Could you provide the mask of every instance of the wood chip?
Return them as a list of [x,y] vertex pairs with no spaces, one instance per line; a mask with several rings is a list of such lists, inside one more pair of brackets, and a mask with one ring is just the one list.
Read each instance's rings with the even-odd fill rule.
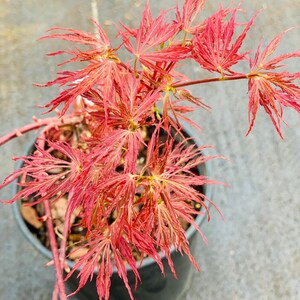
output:
[[86,254],[89,250],[89,248],[85,247],[74,247],[68,258],[68,259],[73,260],[75,260],[81,257]]
[[[68,204],[68,200],[66,196],[63,196],[54,202],[51,206],[51,214],[58,232],[62,233],[64,228],[65,216],[67,209]],[[76,208],[73,212],[70,219],[70,225],[71,227],[74,223],[76,218],[80,212],[80,208]]]
[[25,221],[34,227],[34,228],[39,229],[43,226],[43,223],[40,221],[35,209],[34,208],[30,206],[26,206],[22,205],[21,208],[21,213]]

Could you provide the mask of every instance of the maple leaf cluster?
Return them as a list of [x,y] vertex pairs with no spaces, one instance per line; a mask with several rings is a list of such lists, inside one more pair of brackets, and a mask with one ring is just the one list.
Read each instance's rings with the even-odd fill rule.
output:
[[[286,106],[300,112],[299,94],[300,89],[296,82],[300,74],[280,70],[282,60],[299,57],[299,51],[271,58],[284,34],[279,34],[262,52],[261,47],[251,57],[251,51],[241,52],[242,45],[255,20],[256,14],[244,25],[235,22],[240,7],[220,8],[215,14],[201,21],[201,13],[205,4],[205,0],[186,0],[182,8],[177,7],[160,13],[157,17],[153,17],[147,1],[138,29],[121,24],[118,37],[121,41],[117,46],[112,46],[118,39],[112,42],[98,23],[94,21],[97,32],[93,34],[69,28],[52,28],[49,35],[42,38],[61,39],[84,46],[70,50],[53,52],[50,56],[66,54],[71,57],[60,65],[81,61],[85,66],[77,71],[65,71],[58,73],[58,77],[42,86],[63,86],[62,92],[45,106],[49,111],[57,111],[57,118],[40,120],[0,139],[0,145],[21,133],[44,126],[33,154],[19,158],[24,166],[7,177],[0,187],[4,187],[17,178],[22,178],[19,182],[21,189],[8,203],[21,199],[33,198],[31,205],[44,202],[45,209],[63,196],[68,196],[64,233],[65,237],[70,229],[71,217],[75,210],[86,233],[83,246],[89,250],[78,259],[69,276],[79,269],[80,280],[77,292],[97,270],[97,288],[100,299],[109,299],[110,279],[115,264],[132,300],[133,296],[127,277],[126,265],[130,266],[136,276],[137,284],[140,279],[136,261],[137,254],[141,261],[146,257],[151,257],[164,272],[159,251],[164,253],[175,276],[176,272],[170,255],[171,247],[187,255],[194,266],[198,267],[189,249],[182,221],[195,227],[205,239],[195,221],[196,215],[205,214],[209,217],[208,204],[212,202],[203,193],[203,186],[216,183],[199,172],[199,166],[213,157],[203,156],[203,150],[208,146],[196,146],[183,132],[182,121],[199,128],[187,114],[197,109],[210,109],[200,98],[193,95],[186,87],[193,84],[235,80],[244,80],[248,82],[249,92],[249,133],[253,127],[258,108],[262,106],[271,119],[281,137],[282,108]],[[212,73],[214,77],[190,81],[176,66],[184,61],[191,61]],[[234,70],[235,65],[241,62],[248,62],[249,72],[241,73]],[[60,258],[54,256],[55,268],[61,270],[64,253],[62,249]],[[127,51],[132,57],[127,61],[122,61],[119,56],[120,51]],[[58,292],[64,300],[64,289],[59,285]],[[53,249],[56,242],[51,240]]]

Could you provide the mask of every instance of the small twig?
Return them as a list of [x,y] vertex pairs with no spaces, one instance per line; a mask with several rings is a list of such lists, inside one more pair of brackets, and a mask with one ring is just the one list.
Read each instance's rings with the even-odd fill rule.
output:
[[[63,274],[61,266],[60,258],[59,254],[58,249],[53,223],[51,211],[50,204],[48,200],[43,200],[43,203],[45,211],[46,219],[47,231],[49,235],[49,239],[51,248],[52,255],[55,269],[56,277],[56,281],[55,288],[53,292],[52,300],[58,300],[58,295],[60,300],[67,300],[66,292],[64,282]],[[39,137],[43,137],[38,140],[38,143],[39,147],[44,148],[45,143],[45,139],[43,138],[45,134],[49,128],[47,126],[43,131]]]
[[211,78],[200,80],[190,81],[177,84],[172,85],[173,88],[177,88],[182,87],[199,84],[207,83],[211,82],[226,81],[237,80],[244,79],[248,79],[250,75],[246,74],[242,74],[242,75],[231,76],[225,77],[227,76],[215,78]]
[[51,117],[53,118],[39,119],[34,119],[34,123],[29,124],[15,130],[0,138],[0,146],[6,143],[12,139],[18,137],[19,137],[25,133],[51,124],[51,127],[60,126],[65,124],[76,123],[80,122],[81,118],[75,117],[61,117],[63,118]]
[[[60,248],[60,258],[62,266],[62,268],[64,268],[66,267],[65,258],[66,260],[65,256],[67,245],[67,241],[68,235],[70,228],[70,223],[72,211],[71,213],[70,209],[67,209],[66,213],[65,214],[65,219],[63,231],[63,235]],[[68,194],[68,201],[70,201],[73,195],[73,190],[70,190]]]

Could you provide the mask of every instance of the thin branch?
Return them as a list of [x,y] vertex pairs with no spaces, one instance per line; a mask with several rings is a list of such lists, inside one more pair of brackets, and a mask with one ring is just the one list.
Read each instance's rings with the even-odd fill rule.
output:
[[243,79],[247,79],[249,78],[249,74],[240,74],[242,75],[231,76],[225,77],[227,76],[215,78],[211,78],[200,80],[190,81],[173,85],[172,87],[174,88],[178,88],[193,85],[207,83],[212,82],[225,81],[238,80]]
[[[61,266],[59,253],[53,223],[51,211],[50,204],[48,200],[44,200],[43,203],[45,211],[46,219],[47,230],[49,237],[50,245],[55,269],[56,277],[56,286],[53,292],[53,295],[52,300],[57,300],[59,294],[60,300],[67,300],[66,292],[64,283],[63,272],[62,273],[63,268]],[[44,138],[38,140],[38,143],[41,148],[44,148],[45,140]],[[41,134],[42,138],[48,128],[46,127]]]
[[60,126],[65,124],[69,124],[76,123],[80,122],[81,118],[77,117],[61,117],[63,118],[51,117],[53,118],[39,119],[34,119],[34,123],[29,124],[15,130],[0,138],[0,146],[6,143],[12,139],[18,137],[22,136],[23,134],[28,132],[51,124],[51,127]]

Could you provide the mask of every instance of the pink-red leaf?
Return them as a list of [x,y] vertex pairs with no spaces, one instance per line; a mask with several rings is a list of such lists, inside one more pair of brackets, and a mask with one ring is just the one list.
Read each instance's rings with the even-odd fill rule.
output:
[[226,14],[221,7],[219,11],[207,19],[204,29],[196,34],[193,41],[193,51],[194,59],[204,68],[212,72],[218,72],[222,74],[226,72],[230,73],[236,73],[230,69],[231,67],[240,61],[245,59],[248,52],[238,53],[249,30],[252,26],[256,15],[254,15],[248,23],[243,31],[234,42],[232,40],[237,26],[236,21],[236,15],[238,8],[232,10],[231,17],[226,24],[224,20]]
[[270,118],[281,138],[283,138],[281,130],[281,123],[283,115],[283,108],[284,106],[292,108],[298,112],[300,112],[300,87],[294,82],[300,79],[300,73],[291,73],[284,71],[274,71],[284,66],[279,63],[286,59],[300,57],[300,51],[293,52],[280,55],[269,60],[269,58],[275,51],[278,46],[281,39],[286,32],[285,31],[273,39],[261,54],[260,45],[253,59],[250,60],[251,73],[249,75],[249,82],[248,86],[249,94],[249,128],[247,134],[249,134],[253,128],[259,106],[263,107]]

